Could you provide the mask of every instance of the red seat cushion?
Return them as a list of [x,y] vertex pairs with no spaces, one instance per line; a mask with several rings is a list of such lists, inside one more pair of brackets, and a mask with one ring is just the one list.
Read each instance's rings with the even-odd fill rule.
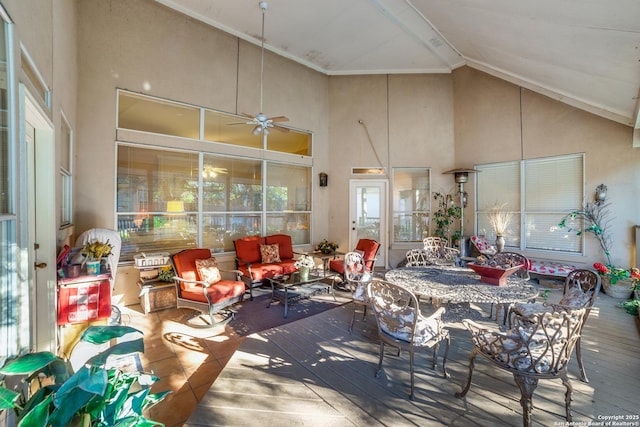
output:
[[266,244],[265,238],[256,236],[252,236],[235,240],[234,243],[236,251],[236,255],[239,260],[238,263],[238,267],[243,266],[247,263],[261,263],[261,258],[260,245]]
[[283,268],[282,263],[274,264],[268,264],[256,263],[251,265],[251,277],[249,274],[249,270],[246,264],[238,267],[238,269],[246,276],[251,278],[253,282],[257,282],[267,278],[276,276],[277,275],[283,274]]
[[342,259],[332,259],[334,260],[330,260],[329,265],[330,270],[335,271],[343,275],[344,273],[344,260]]
[[371,271],[374,265],[376,256],[380,245],[377,241],[369,239],[360,239],[355,249],[356,250],[364,251],[363,256],[367,269],[367,270]]
[[[225,300],[237,297],[243,294],[245,290],[245,286],[244,282],[228,280],[222,280],[217,282],[206,289],[210,296],[213,304],[216,304]],[[202,286],[196,285],[182,291],[182,298],[206,303],[208,302],[202,290]]]
[[290,259],[294,258],[291,236],[283,234],[274,234],[276,235],[265,236],[266,244],[270,245],[274,244],[278,244],[279,248],[279,255],[281,260]]
[[[197,270],[195,261],[198,259],[207,259],[211,258],[211,250],[204,248],[200,248],[196,249],[191,249],[185,250],[173,255],[173,260],[175,267],[177,276],[186,280],[197,281],[201,281],[202,279]],[[182,282],[180,282],[181,289],[184,291],[193,288],[197,290],[202,289],[199,285]]]

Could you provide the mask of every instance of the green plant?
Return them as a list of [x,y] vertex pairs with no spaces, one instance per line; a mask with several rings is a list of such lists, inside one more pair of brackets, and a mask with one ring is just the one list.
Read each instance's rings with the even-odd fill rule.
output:
[[317,246],[316,244],[315,250],[324,253],[330,253],[335,252],[338,247],[338,243],[331,242],[325,239],[323,239]]
[[[610,203],[604,203],[586,202],[581,209],[575,210],[564,216],[558,226],[561,228],[566,228],[570,232],[575,231],[576,235],[580,236],[585,233],[591,233],[597,240],[607,260],[607,265],[612,266],[613,264],[610,252],[612,244],[612,237],[607,233],[607,228],[610,222],[608,208]],[[578,224],[573,223],[578,219]]]
[[98,260],[111,254],[113,247],[114,246],[110,245],[108,239],[106,243],[97,240],[95,241],[86,243],[83,247],[81,251],[86,254],[88,260]]
[[458,241],[461,236],[459,230],[451,232],[451,227],[455,221],[462,219],[462,210],[459,206],[455,205],[453,195],[436,192],[434,194],[434,198],[438,203],[438,207],[433,215],[433,221],[435,225],[434,236],[440,237],[452,242]]
[[[0,411],[11,409],[15,411],[19,426],[48,427],[62,427],[77,422],[92,426],[148,426],[163,425],[147,419],[142,415],[145,410],[162,400],[168,392],[150,394],[150,387],[159,378],[142,372],[125,372],[115,367],[104,367],[110,355],[125,355],[144,351],[144,346],[140,331],[130,327],[115,326],[91,326],[83,334],[80,340],[99,345],[128,334],[139,337],[112,346],[88,360],[77,372],[73,372],[68,362],[49,352],[29,353],[8,361],[0,370]],[[23,383],[30,384],[37,381],[39,387],[30,396],[9,386],[13,377],[21,378]]]
[[159,280],[163,282],[172,282],[175,275],[175,273],[172,267],[173,266],[164,266],[159,269],[158,277],[158,281]]
[[624,309],[628,314],[635,315],[633,316],[638,315],[640,308],[640,300],[636,299],[633,299],[619,303],[619,306]]

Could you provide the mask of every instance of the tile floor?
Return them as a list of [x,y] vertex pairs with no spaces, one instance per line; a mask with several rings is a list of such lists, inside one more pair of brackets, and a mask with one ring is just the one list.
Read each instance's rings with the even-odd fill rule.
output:
[[186,421],[244,339],[236,334],[228,327],[218,327],[210,329],[198,329],[187,326],[186,321],[193,311],[185,309],[170,309],[144,314],[139,305],[121,307],[122,315],[122,324],[139,329],[144,333],[145,352],[141,357],[143,368],[146,372],[152,372],[161,379],[152,387],[152,393],[167,390],[173,391],[164,400],[150,410],[149,417],[155,421],[164,423],[167,427],[180,426]]

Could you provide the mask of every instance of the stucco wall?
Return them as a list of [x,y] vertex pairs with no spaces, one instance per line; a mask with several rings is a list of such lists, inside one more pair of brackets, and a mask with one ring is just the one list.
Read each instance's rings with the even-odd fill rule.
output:
[[[465,67],[454,71],[456,164],[466,166],[476,164],[554,156],[575,153],[585,153],[585,196],[592,201],[596,186],[602,183],[608,186],[608,199],[611,203],[611,223],[609,229],[613,236],[614,244],[612,256],[614,263],[626,267],[634,265],[635,256],[633,226],[640,223],[640,203],[637,196],[640,189],[640,150],[632,148],[632,128],[599,117],[506,82],[470,68]],[[593,262],[605,261],[595,239],[588,238],[585,256],[563,257],[570,261],[590,267]],[[465,228],[473,230],[472,213],[474,208],[472,204],[466,209],[469,213]],[[473,192],[473,185],[468,185],[468,191]]]

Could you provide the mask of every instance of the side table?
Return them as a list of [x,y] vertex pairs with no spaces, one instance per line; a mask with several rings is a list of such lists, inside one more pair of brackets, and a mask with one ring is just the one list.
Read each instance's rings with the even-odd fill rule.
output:
[[177,303],[175,284],[172,282],[165,282],[157,280],[144,281],[139,279],[138,284],[140,291],[139,297],[140,299],[140,304],[145,315],[152,312],[169,308],[175,308]]

